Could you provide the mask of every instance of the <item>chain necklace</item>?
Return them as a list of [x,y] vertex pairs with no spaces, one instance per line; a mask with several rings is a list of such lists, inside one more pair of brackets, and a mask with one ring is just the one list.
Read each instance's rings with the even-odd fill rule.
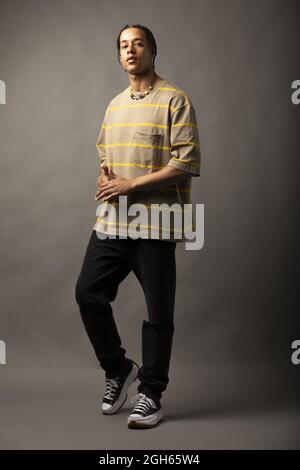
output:
[[147,95],[152,91],[153,87],[151,84],[148,88],[148,90],[146,90],[143,92],[135,92],[134,94],[132,87],[130,89],[130,96],[131,98],[136,100],[144,98]]

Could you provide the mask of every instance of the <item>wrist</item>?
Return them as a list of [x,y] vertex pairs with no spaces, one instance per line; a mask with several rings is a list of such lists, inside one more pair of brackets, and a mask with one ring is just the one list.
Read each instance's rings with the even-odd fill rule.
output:
[[138,180],[138,178],[136,177],[131,179],[132,190],[135,190],[139,189],[139,185],[140,187]]

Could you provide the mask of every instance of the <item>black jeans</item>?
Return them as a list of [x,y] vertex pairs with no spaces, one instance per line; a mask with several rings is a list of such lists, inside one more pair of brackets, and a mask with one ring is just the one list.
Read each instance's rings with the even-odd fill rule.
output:
[[126,351],[121,345],[121,341],[110,304],[116,297],[119,285],[132,270],[142,287],[145,297],[149,321],[143,320],[142,329],[142,366],[139,370],[138,377],[139,381],[138,392],[146,393],[152,399],[159,400],[169,381],[168,375],[174,329],[174,313],[176,282],[176,271],[175,250],[178,242],[152,239],[111,238],[101,239],[93,229],[87,248],[80,274],[76,284],[76,297],[83,323],[101,366],[104,370],[106,378],[113,378],[129,370],[131,362],[125,355]]

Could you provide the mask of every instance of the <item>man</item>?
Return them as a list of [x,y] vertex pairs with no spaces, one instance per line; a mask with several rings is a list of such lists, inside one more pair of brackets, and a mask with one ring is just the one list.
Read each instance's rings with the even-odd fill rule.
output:
[[[106,387],[102,403],[102,411],[105,415],[116,413],[125,403],[129,386],[138,378],[140,382],[137,395],[131,399],[135,405],[127,421],[129,427],[155,427],[163,417],[160,401],[169,381],[168,375],[174,329],[174,312],[176,281],[175,249],[178,241],[182,242],[186,237],[179,235],[174,220],[167,235],[164,223],[154,223],[151,217],[147,224],[141,224],[138,238],[128,236],[129,221],[120,222],[120,198],[126,196],[130,205],[142,205],[149,212],[152,204],[165,203],[166,212],[174,202],[181,207],[190,201],[192,176],[200,176],[200,149],[195,111],[189,98],[182,90],[156,74],[154,62],[157,51],[156,42],[150,30],[142,25],[125,25],[117,38],[118,60],[128,75],[130,86],[109,102],[99,134],[97,144],[100,160],[100,168],[95,199],[101,201],[102,216],[97,217],[87,248],[83,264],[76,286],[76,298],[84,325],[100,364],[105,372]],[[126,350],[122,347],[110,304],[116,297],[119,285],[132,270],[144,291],[149,321],[144,320],[142,328],[142,367],[125,356]]]

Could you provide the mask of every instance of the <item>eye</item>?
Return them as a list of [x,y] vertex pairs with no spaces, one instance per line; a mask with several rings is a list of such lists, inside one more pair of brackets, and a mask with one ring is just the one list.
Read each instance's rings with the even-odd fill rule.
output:
[[[135,46],[136,45],[143,47],[143,43],[139,42],[135,42]],[[125,49],[127,46],[128,45],[123,45],[121,48],[121,49]]]

